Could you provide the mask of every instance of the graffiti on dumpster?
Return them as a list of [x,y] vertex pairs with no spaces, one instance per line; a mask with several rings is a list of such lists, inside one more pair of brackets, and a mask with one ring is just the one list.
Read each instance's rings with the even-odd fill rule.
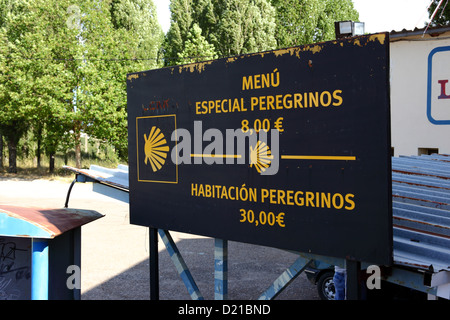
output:
[[30,256],[30,247],[31,243],[30,239],[7,237],[0,237],[0,300],[17,300],[28,299],[30,295],[30,285],[31,269],[30,265],[31,261]]

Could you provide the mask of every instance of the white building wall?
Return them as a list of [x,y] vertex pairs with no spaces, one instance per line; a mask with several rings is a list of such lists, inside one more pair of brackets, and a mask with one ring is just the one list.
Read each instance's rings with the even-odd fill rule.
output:
[[[450,99],[437,99],[441,94],[441,84],[437,81],[447,79],[449,81],[446,85],[446,94],[450,96],[450,38],[449,33],[434,38],[427,36],[422,38],[421,36],[406,40],[391,38],[390,50],[391,86],[391,144],[394,149],[394,155],[419,155],[419,148],[429,149],[434,148],[438,149],[439,153],[450,154]],[[431,119],[427,115],[427,107],[430,111]],[[430,98],[428,101],[427,96],[430,90]],[[430,53],[431,57],[429,62]]]

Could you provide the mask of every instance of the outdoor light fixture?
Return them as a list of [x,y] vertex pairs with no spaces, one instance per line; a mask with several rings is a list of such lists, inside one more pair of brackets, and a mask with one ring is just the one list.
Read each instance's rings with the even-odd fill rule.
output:
[[348,20],[350,21],[343,21],[335,22],[335,31],[336,37],[337,39],[341,38],[354,36],[357,35],[363,35],[364,33],[364,22],[356,22],[352,21]]

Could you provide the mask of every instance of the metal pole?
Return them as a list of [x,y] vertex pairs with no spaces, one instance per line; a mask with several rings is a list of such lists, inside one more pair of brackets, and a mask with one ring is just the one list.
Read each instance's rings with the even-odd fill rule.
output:
[[149,263],[150,269],[150,300],[159,300],[159,272],[158,249],[158,229],[149,227],[149,251],[150,259]]
[[176,245],[168,230],[159,229],[158,233],[166,247],[168,253],[188,291],[188,292],[193,300],[202,300],[204,299],[189,269]]
[[299,257],[292,265],[277,278],[274,282],[257,300],[272,300],[276,298],[289,284],[297,278],[299,274],[303,272],[313,261],[313,260],[302,257]]
[[[74,229],[72,237],[73,237],[73,259],[74,265],[79,267],[81,271],[81,226],[75,229]],[[81,300],[81,288],[82,287],[76,287],[72,289],[73,291],[73,299],[76,300]],[[80,281],[81,282],[81,278]]]
[[71,191],[74,185],[77,181],[76,177],[71,183],[68,190],[64,207],[67,208],[68,208],[69,199],[70,197]]
[[215,267],[215,283],[214,287],[215,295],[215,300],[228,300],[228,240],[219,239],[215,238],[215,263],[214,261]]
[[48,241],[44,239],[33,239],[32,244],[32,256],[31,289],[31,300],[48,300],[49,274],[49,258]]
[[361,262],[352,260],[346,260],[347,279],[346,280],[346,300],[360,300],[361,298],[360,278]]

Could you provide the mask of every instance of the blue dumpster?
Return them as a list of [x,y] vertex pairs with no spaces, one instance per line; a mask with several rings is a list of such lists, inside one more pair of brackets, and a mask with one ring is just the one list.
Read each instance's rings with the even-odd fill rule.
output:
[[69,270],[81,270],[81,226],[102,217],[100,213],[90,210],[71,209],[67,208],[61,209],[48,209],[0,205],[0,300],[43,300],[80,299],[80,288],[68,285]]

